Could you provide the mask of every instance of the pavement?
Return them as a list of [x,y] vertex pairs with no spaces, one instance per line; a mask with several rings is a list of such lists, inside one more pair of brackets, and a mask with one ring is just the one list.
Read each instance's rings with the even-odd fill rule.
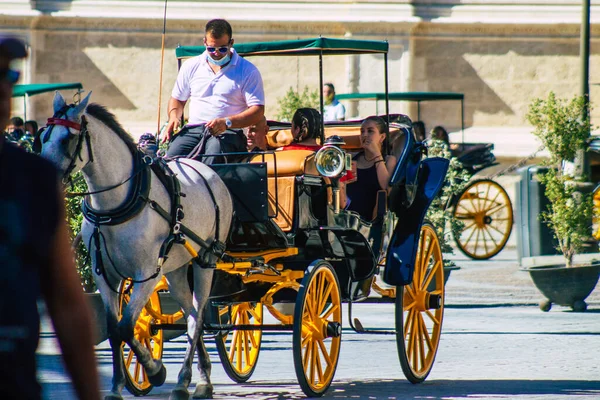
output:
[[[445,258],[453,260],[461,269],[452,271],[446,287],[446,307],[529,306],[537,306],[544,298],[533,283],[528,272],[524,271],[517,260],[517,250],[513,247],[506,247],[496,256],[489,260],[481,261],[470,260],[456,249],[454,255],[445,255]],[[600,309],[600,288],[596,287],[586,301],[589,309]],[[570,310],[570,308],[554,305],[558,309]]]
[[[568,307],[554,306],[548,314],[539,310],[538,304],[543,298],[533,284],[528,273],[519,266],[516,249],[510,246],[488,261],[472,261],[459,252],[449,257],[461,268],[452,272],[446,285],[446,309],[440,348],[432,374],[424,385],[412,385],[405,380],[398,365],[395,337],[388,335],[358,335],[344,324],[344,340],[334,383],[325,397],[343,399],[441,399],[567,400],[574,396],[582,400],[600,399],[600,383],[598,379],[600,352],[600,327],[597,316],[600,311],[600,289],[596,288],[588,298],[588,312],[574,314]],[[296,399],[304,397],[295,379],[290,333],[266,332],[263,341],[259,366],[249,384],[233,384],[220,367],[214,342],[208,340],[207,347],[213,363],[212,378],[216,388],[216,397],[227,399]],[[60,360],[60,351],[48,320],[44,318],[38,355],[39,376],[43,383],[45,399],[73,399],[72,387]],[[177,374],[185,346],[183,337],[166,344],[163,357],[168,373],[166,384],[152,392],[148,399],[167,399],[177,379]],[[394,304],[374,304],[358,303],[354,314],[368,328],[388,328],[394,324]],[[96,347],[101,384],[105,394],[110,385],[112,370],[109,346],[107,340]],[[135,399],[124,390],[124,399]]]

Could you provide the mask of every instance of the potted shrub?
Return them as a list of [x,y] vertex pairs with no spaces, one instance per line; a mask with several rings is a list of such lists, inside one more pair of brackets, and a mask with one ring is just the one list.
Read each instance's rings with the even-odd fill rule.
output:
[[570,100],[558,99],[552,91],[546,99],[535,99],[530,106],[527,119],[535,129],[533,133],[538,137],[549,153],[549,159],[543,163],[548,168],[539,175],[540,182],[544,187],[544,193],[549,201],[548,209],[539,216],[549,226],[558,242],[557,248],[564,258],[564,262],[557,266],[554,257],[549,257],[549,263],[541,266],[538,258],[537,265],[527,268],[536,286],[548,300],[541,303],[540,308],[544,311],[548,311],[553,303],[571,307],[576,311],[584,311],[587,307],[585,300],[597,284],[600,269],[600,265],[591,258],[592,262],[576,263],[577,258],[591,238],[591,225],[593,209],[592,195],[585,185],[586,177],[573,172],[573,162],[578,153],[585,151],[591,127],[586,99],[580,95]]

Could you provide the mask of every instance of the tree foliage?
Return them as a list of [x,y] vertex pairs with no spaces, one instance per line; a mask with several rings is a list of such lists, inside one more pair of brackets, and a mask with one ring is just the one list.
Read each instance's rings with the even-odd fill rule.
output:
[[302,92],[297,92],[291,86],[284,97],[278,99],[279,111],[277,118],[280,121],[291,121],[293,115],[298,108],[310,107],[311,108],[320,109],[320,102],[319,91],[316,89],[311,92],[307,86],[305,86]]
[[552,230],[558,241],[558,249],[563,255],[568,267],[572,265],[573,256],[582,249],[584,244],[590,237],[590,230],[593,211],[592,193],[582,193],[577,187],[578,181],[585,181],[586,176],[576,177],[571,175],[565,168],[565,162],[574,160],[578,152],[582,152],[587,146],[591,125],[586,99],[582,96],[577,96],[570,100],[556,98],[555,93],[551,92],[547,99],[536,99],[531,103],[527,117],[528,121],[535,127],[534,133],[546,147],[551,157],[543,164],[549,167],[547,171],[540,174],[540,180],[545,188],[544,192],[550,203],[546,211],[542,213],[541,218]]
[[[83,241],[79,241],[75,249],[75,258],[77,271],[81,279],[82,285],[85,292],[94,292],[96,288],[93,278],[93,272],[90,261],[86,263],[88,257],[88,253]],[[83,215],[81,211],[81,197],[73,197],[71,198],[66,198],[67,221],[70,229],[71,238],[72,242],[80,231],[83,220]],[[87,191],[87,186],[80,171],[73,178],[73,184],[69,191],[78,192],[83,192]]]

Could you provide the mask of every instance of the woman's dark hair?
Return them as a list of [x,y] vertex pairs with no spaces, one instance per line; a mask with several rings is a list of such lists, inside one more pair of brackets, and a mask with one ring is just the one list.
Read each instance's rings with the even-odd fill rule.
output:
[[24,126],[26,131],[27,131],[27,126],[30,125],[31,125],[32,128],[30,132],[33,135],[37,134],[38,130],[38,125],[36,121],[34,120],[29,120],[25,122]]
[[292,123],[296,126],[300,128],[300,133],[298,137],[298,141],[309,139],[318,138],[320,134],[321,115],[319,111],[313,108],[298,108],[294,114],[292,119]]
[[382,143],[382,150],[384,155],[389,153],[388,142],[389,130],[388,125],[384,119],[378,116],[370,116],[365,118],[361,124],[361,125],[368,121],[371,121],[375,123],[379,132],[385,135],[385,139]]
[[415,134],[415,137],[418,142],[423,142],[426,138],[425,124],[421,121],[416,121],[412,123],[413,129],[413,130]]
[[436,126],[431,130],[430,135],[431,139],[440,140],[444,142],[448,145],[449,145],[449,136],[446,130],[441,126]]

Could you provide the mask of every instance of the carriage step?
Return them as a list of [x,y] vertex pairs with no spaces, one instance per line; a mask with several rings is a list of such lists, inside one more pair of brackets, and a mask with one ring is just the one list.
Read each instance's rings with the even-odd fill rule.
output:
[[378,329],[364,328],[364,327],[358,318],[354,318],[352,324],[351,322],[351,327],[355,332],[360,333],[376,334],[387,335],[395,335],[397,331],[393,330],[382,329],[376,328]]

